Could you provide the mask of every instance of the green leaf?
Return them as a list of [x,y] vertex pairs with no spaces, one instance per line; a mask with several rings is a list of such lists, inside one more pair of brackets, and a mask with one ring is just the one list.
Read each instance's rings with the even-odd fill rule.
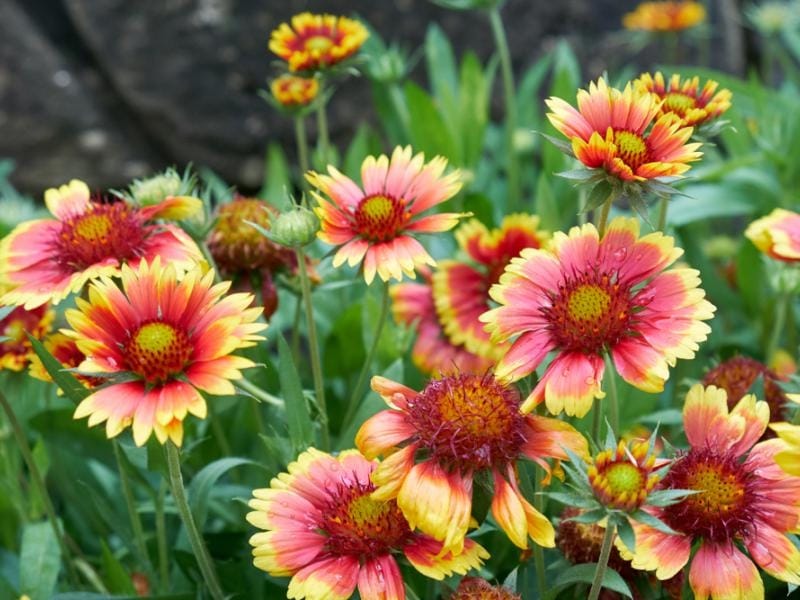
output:
[[634,531],[627,517],[623,516],[617,520],[617,533],[621,540],[631,553],[635,552],[636,543],[636,539]]
[[456,135],[460,137],[463,149],[463,165],[474,168],[481,156],[483,150],[485,133],[489,115],[489,93],[491,86],[491,78],[486,76],[476,55],[471,52],[467,52],[461,64],[458,119]]
[[[570,567],[560,573],[553,584],[557,588],[563,588],[578,583],[586,583],[590,584],[593,580],[597,566],[597,563],[585,563]],[[631,592],[627,584],[617,572],[608,567],[604,574],[602,583],[602,587],[609,589],[623,595],[628,598],[632,598]]]
[[664,533],[671,534],[678,534],[665,523],[656,517],[648,513],[641,509],[639,509],[630,515],[632,519],[656,529]]
[[598,522],[607,516],[607,511],[604,507],[599,509],[592,510],[564,520],[580,523],[596,523]]
[[421,87],[409,81],[405,87],[405,92],[410,114],[413,115],[409,125],[411,140],[416,150],[424,151],[427,156],[441,155],[447,157],[453,164],[458,165],[462,164],[459,148],[444,120],[430,96]]
[[[452,47],[445,33],[435,24],[431,24],[428,28],[425,40],[425,54],[428,78],[430,86],[435,97],[441,101],[446,97],[452,97],[453,93],[458,87],[456,63]],[[411,114],[415,115],[412,109]]]
[[581,210],[581,214],[586,213],[603,205],[608,199],[614,188],[605,178],[596,183],[587,196],[585,203]]
[[266,199],[282,211],[289,209],[293,203],[288,194],[292,192],[291,173],[287,159],[280,145],[273,143],[268,146],[265,166],[264,179],[258,197]]
[[660,507],[672,505],[682,500],[688,496],[698,493],[698,490],[680,489],[657,490],[648,495],[646,505]]
[[237,457],[227,457],[212,462],[201,469],[192,480],[187,491],[190,505],[197,524],[198,529],[202,530],[208,511],[209,501],[214,484],[226,473],[236,467],[244,465],[259,465],[253,460]]
[[681,411],[677,409],[666,409],[651,413],[640,418],[641,423],[651,423],[671,426],[672,425],[681,425],[683,421],[683,416]]
[[106,583],[109,590],[114,593],[120,593],[132,595],[136,594],[135,588],[127,571],[109,549],[105,540],[100,540],[101,548],[101,557],[104,576],[102,580]]
[[60,550],[55,533],[49,522],[29,523],[23,528],[20,555],[20,592],[29,596],[31,600],[50,600],[57,581],[60,565]]
[[304,397],[301,382],[288,345],[282,335],[278,334],[279,365],[279,377],[282,393],[286,406],[286,416],[289,435],[295,454],[298,454],[313,444],[313,425],[308,407]]
[[758,199],[744,194],[733,187],[719,184],[696,184],[683,188],[684,196],[674,198],[670,201],[668,217],[668,221],[671,225],[679,226],[698,221],[704,221],[711,218],[750,215],[755,211]]
[[585,509],[596,509],[599,505],[596,499],[575,493],[551,492],[545,492],[548,497],[568,506]]
[[39,340],[28,334],[29,339],[35,352],[42,362],[48,373],[56,384],[64,393],[68,398],[77,404],[93,392],[84,387],[69,371],[64,370],[63,366],[44,346]]
[[[141,600],[141,596],[135,595],[129,595],[123,596],[84,592],[70,592],[53,595],[50,600]],[[194,593],[181,593],[179,594],[155,595],[146,596],[150,600],[195,600],[198,596]]]

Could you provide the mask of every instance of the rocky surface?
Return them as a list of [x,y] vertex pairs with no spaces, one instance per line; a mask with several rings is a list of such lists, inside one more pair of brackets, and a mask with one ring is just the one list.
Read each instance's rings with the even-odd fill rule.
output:
[[[396,40],[412,50],[422,43],[428,22],[437,22],[448,34],[459,52],[472,47],[485,60],[494,50],[487,19],[483,13],[449,11],[424,0],[330,0],[326,1],[268,0],[2,0],[0,10],[0,158],[11,157],[18,163],[12,181],[22,189],[37,196],[43,189],[78,176],[95,188],[121,186],[131,179],[172,164],[182,166],[189,162],[208,166],[245,190],[261,182],[264,147],[273,140],[292,146],[292,125],[257,97],[257,92],[277,70],[267,47],[269,32],[300,10],[360,15],[386,39]],[[509,0],[502,10],[517,71],[532,63],[561,36],[568,36],[583,60],[587,76],[593,76],[614,65],[620,49],[613,32],[619,28],[620,16],[636,3],[610,0]],[[346,142],[357,122],[363,118],[368,85],[364,80],[350,80],[334,97],[330,107],[333,138]]]

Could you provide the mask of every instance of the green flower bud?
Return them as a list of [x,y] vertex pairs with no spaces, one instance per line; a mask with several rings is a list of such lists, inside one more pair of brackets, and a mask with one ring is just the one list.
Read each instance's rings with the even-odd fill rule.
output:
[[164,172],[146,179],[138,180],[134,180],[129,188],[131,197],[140,206],[145,206],[157,204],[168,197],[182,195],[184,182],[181,176],[173,169],[169,169]]
[[306,208],[299,207],[293,210],[280,214],[272,225],[270,236],[275,242],[288,247],[296,248],[306,246],[314,240],[320,227],[319,219],[315,214]]

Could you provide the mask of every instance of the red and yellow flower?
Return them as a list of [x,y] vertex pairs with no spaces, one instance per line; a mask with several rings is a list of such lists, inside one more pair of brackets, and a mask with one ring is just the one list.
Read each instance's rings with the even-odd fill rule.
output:
[[588,452],[586,439],[570,425],[558,420],[519,412],[520,397],[515,388],[502,385],[491,375],[458,374],[431,380],[421,392],[381,377],[372,377],[372,389],[381,395],[390,407],[367,420],[356,434],[356,444],[366,457],[387,456],[371,477],[377,488],[372,497],[378,500],[397,499],[397,504],[412,526],[442,542],[446,549],[460,553],[471,518],[474,477],[481,472],[489,474],[495,483],[491,511],[498,524],[518,547],[527,549],[529,537],[541,546],[554,547],[554,530],[550,521],[530,504],[520,491],[515,470],[517,461],[527,457],[551,473],[546,458],[567,459],[566,447],[585,457]]
[[0,319],[0,370],[6,369],[14,371],[22,371],[36,356],[27,334],[37,339],[41,339],[50,331],[56,314],[46,303],[30,310],[20,307],[14,307],[9,314]]
[[762,252],[775,259],[787,262],[800,262],[800,214],[783,209],[775,209],[772,213],[751,223],[745,231],[745,236]]
[[[630,557],[635,568],[654,571],[660,580],[676,575],[690,561],[689,580],[696,599],[764,598],[764,587],[756,565],[775,578],[800,585],[800,552],[786,534],[796,530],[800,521],[800,477],[783,472],[774,460],[788,446],[780,438],[756,443],[766,429],[769,417],[768,406],[751,395],[746,396],[729,412],[725,390],[698,384],[689,389],[683,411],[685,433],[690,445],[689,451],[676,458],[661,485],[665,489],[693,490],[697,492],[670,506],[648,509],[675,532],[667,533],[639,522],[633,523],[636,539],[635,552],[630,552],[619,539],[617,543],[624,557]],[[740,549],[747,549],[749,558]]]
[[[86,358],[85,354],[79,349],[75,340],[61,332],[54,332],[43,339],[43,347],[66,369],[77,369]],[[33,355],[28,373],[33,377],[42,381],[53,382],[52,378],[37,355]],[[76,378],[86,387],[92,388],[100,385],[104,382],[102,378],[87,376],[80,374],[75,374]],[[59,388],[59,393],[63,392]]]
[[80,371],[102,377],[117,376],[116,381],[98,389],[79,404],[74,414],[75,418],[89,417],[90,427],[105,421],[108,438],[113,437],[132,425],[134,442],[141,447],[153,432],[162,444],[169,438],[177,445],[182,443],[184,419],[188,412],[202,419],[206,414],[206,403],[200,391],[216,395],[235,394],[231,380],[242,378],[240,369],[255,366],[251,360],[230,354],[235,350],[252,345],[263,337],[255,335],[267,326],[256,322],[263,309],[251,307],[253,295],[241,293],[224,296],[231,283],[213,284],[215,273],[195,266],[180,279],[172,264],[164,266],[158,257],[151,263],[142,260],[136,270],[122,265],[122,289],[105,276],[90,284],[88,301],[77,298],[77,309],[66,310],[66,318],[72,329],[64,332],[75,339],[78,348],[87,358],[79,365]]
[[455,573],[462,574],[481,566],[488,553],[475,541],[467,539],[459,552],[449,551],[431,537],[412,530],[395,501],[375,499],[371,476],[379,465],[353,450],[341,452],[335,457],[312,448],[302,454],[272,481],[269,488],[254,490],[247,519],[254,527],[264,530],[251,536],[255,566],[276,577],[291,577],[287,594],[290,598],[314,600],[346,600],[357,589],[364,600],[402,600],[405,596],[404,584],[396,556],[403,555],[420,572],[428,577],[440,580]]
[[304,71],[328,68],[345,60],[357,52],[366,40],[369,34],[365,26],[358,21],[346,17],[327,14],[313,14],[305,11],[292,17],[291,24],[283,23],[272,32],[269,44],[269,49],[288,63],[290,71]]
[[602,169],[611,176],[620,180],[644,182],[654,178],[680,176],[690,168],[689,163],[700,158],[699,143],[688,143],[693,130],[667,115],[658,116],[662,103],[655,95],[637,93],[629,83],[622,92],[609,86],[601,77],[586,90],[579,90],[577,97],[578,110],[560,98],[552,97],[545,102],[551,111],[547,116],[555,128],[570,140],[574,156],[590,169]]
[[361,165],[362,188],[332,166],[328,167],[329,176],[311,172],[305,176],[317,190],[311,192],[318,204],[314,211],[322,222],[318,237],[327,243],[340,247],[333,258],[333,267],[339,267],[346,261],[351,267],[363,262],[363,270],[366,283],[371,283],[376,273],[384,281],[391,279],[402,280],[403,274],[415,278],[415,268],[424,265],[435,265],[435,261],[412,234],[441,232],[452,229],[464,214],[458,213],[440,213],[419,217],[421,213],[453,197],[461,188],[459,171],[443,176],[447,163],[445,158],[438,156],[426,164],[423,153],[412,155],[411,147],[396,147],[390,159],[385,155],[367,157]]
[[603,506],[627,512],[631,512],[642,506],[659,481],[659,476],[655,473],[657,462],[655,454],[651,453],[649,440],[637,440],[629,442],[620,440],[616,448],[602,450],[590,460],[587,472],[592,491]]
[[392,312],[396,322],[416,327],[416,340],[412,349],[411,357],[413,362],[423,373],[435,376],[462,372],[473,373],[482,373],[488,371],[493,365],[493,361],[470,352],[462,345],[455,345],[445,333],[436,311],[433,294],[430,271],[424,267],[420,269],[425,283],[406,282],[391,286],[389,291],[392,302]]
[[717,118],[730,108],[732,95],[731,90],[724,89],[717,91],[719,83],[708,79],[701,90],[699,76],[683,79],[677,74],[673,74],[667,83],[661,72],[657,72],[653,75],[646,73],[642,74],[634,83],[634,87],[641,92],[654,94],[662,101],[658,116],[670,115],[680,121],[683,126],[696,126],[704,124]]
[[697,26],[706,19],[706,8],[699,2],[689,0],[671,1],[658,0],[642,2],[631,12],[623,15],[623,24],[626,29],[633,30],[642,30],[652,32],[677,32]]
[[639,238],[639,222],[634,218],[618,217],[612,221],[601,241],[594,226],[590,224],[572,228],[568,234],[556,233],[548,249],[527,249],[510,264],[490,293],[499,306],[481,316],[493,341],[501,343],[517,337],[496,368],[496,376],[504,380],[517,380],[533,372],[552,350],[557,354],[521,408],[526,413],[544,400],[550,413],[583,416],[591,407],[593,398],[603,398],[604,353],[609,353],[618,372],[627,382],[647,392],[661,392],[675,360],[692,358],[711,328],[702,321],[712,318],[715,309],[704,297],[697,271],[689,268],[668,268],[682,253],[671,237],[655,232]]
[[550,235],[546,232],[538,229],[539,219],[534,215],[516,214],[505,217],[499,228],[489,229],[474,218],[460,226],[455,234],[456,241],[472,262],[452,260],[441,261],[431,276],[425,276],[426,284],[403,283],[391,287],[395,320],[411,325],[416,323],[417,339],[412,354],[413,361],[424,373],[432,375],[462,372],[485,372],[507,351],[507,345],[491,343],[479,319],[480,314],[489,309],[489,288],[497,281],[505,266],[525,248],[539,248]]
[[270,87],[273,97],[282,105],[286,107],[299,107],[306,106],[315,100],[319,92],[319,84],[315,77],[307,78],[289,74],[284,74],[271,82]]
[[181,219],[201,211],[202,201],[189,197],[170,197],[155,205],[139,208],[123,201],[101,202],[92,200],[88,187],[82,181],[74,180],[60,188],[46,190],[45,203],[56,219],[42,219],[22,223],[0,242],[0,279],[13,287],[0,300],[7,304],[19,304],[31,309],[50,301],[56,303],[81,290],[87,281],[102,276],[118,276],[123,263],[135,268],[141,260],[152,261],[156,256],[180,269],[187,269],[203,258],[200,250],[187,234],[175,225],[155,223],[154,219]]

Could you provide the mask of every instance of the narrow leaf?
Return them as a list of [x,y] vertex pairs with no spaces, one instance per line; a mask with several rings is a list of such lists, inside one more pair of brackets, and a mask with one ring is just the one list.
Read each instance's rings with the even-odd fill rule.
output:
[[35,352],[42,362],[48,373],[56,384],[64,393],[68,398],[78,404],[92,392],[82,385],[69,371],[65,370],[63,365],[49,352],[39,340],[28,334],[29,339]]
[[313,444],[313,426],[306,401],[304,397],[301,382],[295,365],[293,361],[291,351],[283,336],[279,335],[278,340],[279,362],[279,377],[281,390],[286,406],[286,416],[289,435],[295,454],[299,453]]
[[236,467],[243,465],[257,465],[258,463],[248,459],[236,457],[229,457],[216,460],[202,468],[192,480],[187,492],[188,497],[198,528],[202,530],[208,511],[208,507],[211,494],[214,484],[226,473]]
[[20,554],[20,591],[32,600],[49,600],[52,596],[56,584],[60,566],[60,551],[55,533],[49,522],[41,522],[27,524],[23,530]]

